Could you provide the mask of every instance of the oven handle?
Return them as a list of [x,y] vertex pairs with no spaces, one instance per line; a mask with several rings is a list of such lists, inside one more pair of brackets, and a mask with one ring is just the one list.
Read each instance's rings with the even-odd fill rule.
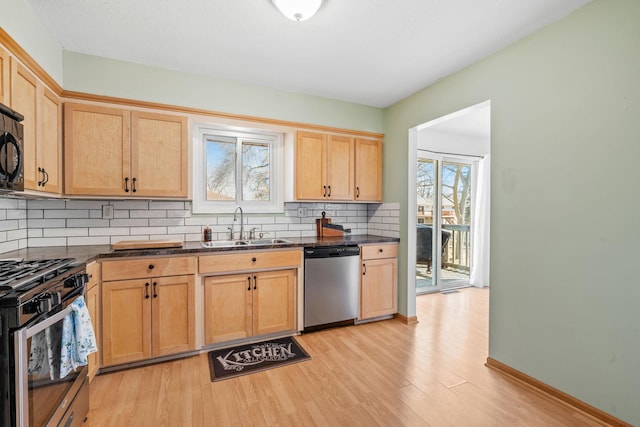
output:
[[18,426],[29,426],[28,396],[28,367],[27,340],[31,337],[63,319],[72,312],[72,308],[70,304],[68,307],[52,316],[30,327],[21,329],[14,333],[15,347],[15,367],[16,389],[16,411]]

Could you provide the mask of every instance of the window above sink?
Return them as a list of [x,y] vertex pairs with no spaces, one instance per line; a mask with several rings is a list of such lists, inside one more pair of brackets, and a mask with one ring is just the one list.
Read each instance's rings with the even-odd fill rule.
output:
[[284,133],[237,127],[196,123],[193,132],[193,202],[192,207],[193,213],[231,213],[239,205],[246,213],[284,213]]

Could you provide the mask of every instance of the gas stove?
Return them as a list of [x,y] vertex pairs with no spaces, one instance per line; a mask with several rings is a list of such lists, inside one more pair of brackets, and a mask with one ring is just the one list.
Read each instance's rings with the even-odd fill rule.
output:
[[[77,425],[76,420],[82,423],[88,410],[88,389],[86,379],[87,371],[86,366],[63,377],[56,377],[54,366],[61,366],[62,356],[60,341],[64,321],[71,312],[73,302],[84,294],[88,279],[85,264],[72,258],[60,258],[29,261],[11,260],[0,261],[0,426]],[[45,359],[53,361],[48,363],[49,375],[34,375],[29,365],[31,358],[41,354],[30,350],[41,348],[33,342],[41,342],[43,335],[47,344],[44,348]]]
[[60,270],[72,263],[76,260],[68,257],[59,259],[53,259],[26,261],[10,260],[0,260],[0,291],[13,290],[23,287],[29,284],[40,283],[60,274]]

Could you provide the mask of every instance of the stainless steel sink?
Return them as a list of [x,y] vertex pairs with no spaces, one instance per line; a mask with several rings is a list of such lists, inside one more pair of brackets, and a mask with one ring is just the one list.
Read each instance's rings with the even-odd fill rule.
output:
[[294,242],[284,239],[279,239],[275,238],[273,239],[263,239],[241,240],[227,240],[221,241],[201,242],[201,246],[208,248],[233,247],[240,246],[260,246],[282,244],[290,244]]
[[272,239],[258,239],[248,240],[246,241],[247,245],[266,245],[285,244],[289,244],[293,243],[292,241],[284,239],[279,239],[276,238]]
[[228,247],[239,246],[246,246],[247,242],[243,240],[227,240],[223,241],[219,241],[201,242],[201,246],[208,248]]

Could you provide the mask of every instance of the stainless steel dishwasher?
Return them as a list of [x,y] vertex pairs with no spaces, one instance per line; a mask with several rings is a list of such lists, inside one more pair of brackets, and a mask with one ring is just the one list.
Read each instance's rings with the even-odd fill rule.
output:
[[304,282],[304,331],[311,331],[327,327],[353,324],[358,314],[358,309],[360,274],[360,248],[356,246],[329,246],[331,247],[306,248],[304,254],[305,259]]

